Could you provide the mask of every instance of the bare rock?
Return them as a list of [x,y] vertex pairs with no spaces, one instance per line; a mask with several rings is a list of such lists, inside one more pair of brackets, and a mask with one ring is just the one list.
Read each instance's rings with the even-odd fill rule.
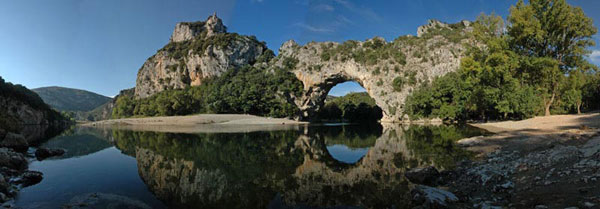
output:
[[16,152],[11,149],[7,148],[0,148],[0,165],[1,167],[5,167],[8,169],[22,170],[27,168],[28,164],[27,160],[26,159],[23,154]]
[[50,157],[63,155],[65,152],[65,150],[61,149],[45,148],[41,147],[36,150],[35,155],[38,160],[42,160]]
[[421,184],[430,186],[434,186],[439,178],[440,174],[436,168],[432,166],[427,167],[411,169],[405,173],[405,177],[411,182],[417,184]]
[[268,51],[264,42],[260,42],[253,36],[245,36],[227,32],[226,28],[216,15],[211,15],[205,22],[183,22],[177,24],[168,44],[145,62],[138,73],[135,89],[135,97],[144,98],[167,89],[180,89],[190,86],[197,86],[202,84],[205,79],[219,76],[227,70],[254,63]]
[[423,206],[420,208],[447,208],[450,204],[458,201],[458,199],[453,193],[440,189],[432,187],[421,185],[417,185],[411,192],[413,199],[413,204]]
[[434,19],[430,19],[427,25],[425,25],[418,27],[417,32],[417,37],[421,37],[422,36],[430,30],[434,28],[439,28],[448,27],[448,24],[440,22],[440,21]]
[[0,147],[6,147],[21,151],[27,150],[29,144],[23,135],[10,132],[8,132],[5,136],[5,138],[1,141],[0,142]]
[[43,175],[41,172],[35,171],[26,171],[22,173],[20,177],[19,177],[14,181],[15,183],[23,185],[25,187],[29,186],[34,185],[42,181],[43,177]]

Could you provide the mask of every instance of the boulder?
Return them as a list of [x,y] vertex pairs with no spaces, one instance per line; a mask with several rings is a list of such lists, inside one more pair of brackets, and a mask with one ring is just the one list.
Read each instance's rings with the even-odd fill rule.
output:
[[436,168],[432,166],[428,166],[430,167],[416,168],[412,169],[408,171],[405,173],[405,177],[411,182],[417,184],[421,184],[431,186],[436,185],[438,180],[440,176],[440,174]]
[[35,171],[26,171],[22,173],[20,177],[15,180],[15,183],[20,184],[21,184],[25,187],[37,184],[38,183],[43,179],[43,175],[41,172]]
[[7,148],[0,148],[0,167],[5,167],[9,169],[22,170],[27,168],[28,164],[28,163],[26,159],[23,154],[16,152],[11,149]]
[[0,140],[3,140],[7,133],[7,131],[1,128],[0,129]]
[[453,193],[440,189],[432,187],[421,185],[417,185],[411,192],[412,197],[413,205],[417,205],[422,206],[419,208],[427,209],[448,208],[449,204],[458,201],[458,199]]
[[38,160],[42,160],[51,157],[56,156],[60,156],[64,154],[65,152],[65,150],[61,149],[45,148],[41,147],[35,151],[35,155]]
[[27,141],[23,135],[15,133],[10,132],[9,131],[1,142],[0,140],[0,147],[6,147],[21,151],[26,151],[29,145]]

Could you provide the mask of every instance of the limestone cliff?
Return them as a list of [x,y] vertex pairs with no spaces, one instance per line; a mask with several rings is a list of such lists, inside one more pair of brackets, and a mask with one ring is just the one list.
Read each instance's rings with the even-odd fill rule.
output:
[[233,33],[228,33],[221,20],[216,15],[212,15],[204,22],[183,22],[177,24],[168,44],[147,60],[138,72],[135,90],[135,97],[144,98],[166,89],[177,89],[192,86],[201,85],[204,79],[220,75],[228,69],[242,66],[248,64],[253,64],[263,56],[272,56],[272,53],[267,53],[267,48],[265,42],[260,42],[253,36],[246,36]]

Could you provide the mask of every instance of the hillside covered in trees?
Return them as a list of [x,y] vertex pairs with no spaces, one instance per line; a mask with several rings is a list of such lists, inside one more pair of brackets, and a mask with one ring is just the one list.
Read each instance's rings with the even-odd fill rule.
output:
[[586,57],[591,53],[587,48],[595,44],[592,36],[598,32],[591,19],[584,14],[581,8],[571,6],[563,0],[553,1],[531,1],[528,5],[521,0],[510,8],[510,13],[505,22],[502,18],[496,15],[481,15],[474,24],[474,29],[471,35],[482,44],[470,46],[466,57],[462,59],[459,70],[437,78],[432,82],[416,90],[407,100],[406,114],[411,118],[439,118],[449,120],[491,120],[523,119],[539,115],[578,113],[600,108],[600,77],[597,66],[590,63]]
[[60,111],[90,111],[108,102],[112,98],[84,90],[61,87],[54,86],[52,87],[46,87],[31,89],[41,97],[43,101],[52,107]]

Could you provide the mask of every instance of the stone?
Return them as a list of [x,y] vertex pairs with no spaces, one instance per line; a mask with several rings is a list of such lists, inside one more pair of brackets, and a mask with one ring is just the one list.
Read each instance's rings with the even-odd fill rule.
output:
[[34,185],[42,181],[43,177],[43,175],[41,172],[35,171],[26,171],[22,173],[20,177],[15,180],[15,183],[20,184],[21,184],[25,187],[29,186]]
[[0,147],[4,147],[13,148],[13,149],[22,151],[27,150],[28,146],[28,143],[24,136],[20,134],[9,132],[5,136],[4,140],[0,141]]
[[536,204],[535,209],[548,209],[549,207],[545,205],[537,205]]
[[[252,36],[233,35],[237,38],[226,46],[219,46],[215,44],[209,44],[206,48],[204,52],[194,51],[195,48],[185,49],[189,51],[177,52],[184,55],[180,57],[173,56],[174,52],[166,47],[160,50],[153,56],[147,59],[138,72],[135,89],[135,94],[136,98],[145,98],[164,90],[172,88],[175,89],[181,89],[190,86],[197,86],[202,84],[205,79],[218,76],[230,69],[239,67],[250,64],[254,64],[258,58],[266,52],[267,48],[265,44],[258,41]],[[170,40],[170,44],[190,45],[192,41],[211,41],[210,37],[227,33],[226,28],[216,14],[211,16],[205,22],[185,22],[177,24]]]
[[42,160],[47,158],[50,157],[63,155],[65,152],[65,150],[61,149],[46,148],[40,147],[35,151],[35,155],[38,160]]
[[25,158],[23,154],[16,152],[11,149],[7,148],[0,148],[0,165],[1,167],[5,167],[8,169],[22,170],[27,168],[28,164],[28,162],[26,158]]
[[0,129],[0,140],[3,140],[5,137],[7,133],[7,131],[1,128]]
[[431,186],[435,185],[440,175],[440,174],[436,168],[432,166],[427,167],[411,169],[405,173],[405,177],[411,182],[417,184],[421,184]]
[[458,198],[452,193],[444,190],[432,187],[421,185],[417,185],[412,191],[411,189],[411,193],[413,200],[413,205],[421,205],[425,208],[445,208],[451,203],[457,202]]
[[595,206],[596,204],[589,202],[584,202],[584,206],[587,208],[591,208]]
[[429,20],[427,25],[419,26],[417,30],[417,37],[422,37],[424,33],[425,35],[430,29],[437,28],[445,28],[449,27],[448,24],[444,23],[441,22],[437,20],[432,19],[430,20]]

